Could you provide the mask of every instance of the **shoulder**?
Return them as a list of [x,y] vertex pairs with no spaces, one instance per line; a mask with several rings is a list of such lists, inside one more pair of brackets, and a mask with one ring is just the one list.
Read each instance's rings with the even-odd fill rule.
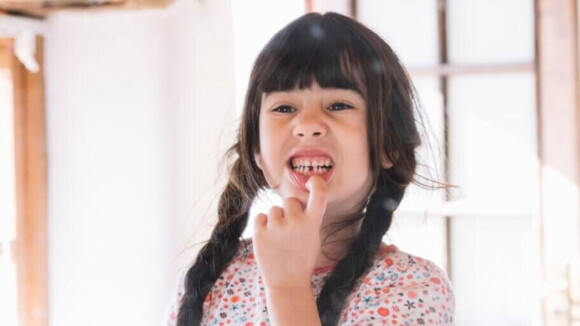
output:
[[403,251],[394,245],[386,245],[381,248],[377,260],[373,269],[377,271],[388,271],[394,275],[412,275],[410,276],[406,276],[407,279],[412,279],[416,281],[429,279],[441,276],[447,281],[448,281],[446,274],[439,266],[430,260]]
[[386,322],[390,324],[403,324],[424,325],[431,324],[452,325],[455,306],[455,299],[452,286],[444,270],[431,261],[400,250],[395,246],[383,246],[373,266],[362,280],[361,285],[353,295],[347,308],[344,313],[341,325],[353,325],[361,323],[369,323]]
[[370,272],[374,278],[372,281],[377,285],[396,289],[409,288],[407,289],[430,288],[434,289],[439,293],[445,296],[449,296],[449,299],[454,299],[452,286],[445,271],[432,261],[403,251],[393,245],[388,247],[391,250],[382,250],[374,266]]

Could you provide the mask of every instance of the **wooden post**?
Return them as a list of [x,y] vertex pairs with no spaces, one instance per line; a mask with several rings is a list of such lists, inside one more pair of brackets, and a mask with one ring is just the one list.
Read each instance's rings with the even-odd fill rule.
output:
[[537,70],[539,152],[541,163],[541,236],[544,289],[543,304],[544,325],[572,325],[573,302],[578,290],[580,249],[580,115],[578,103],[578,28],[576,12],[577,0],[536,0]]
[[0,48],[4,69],[10,69],[13,84],[15,160],[16,202],[16,239],[14,245],[14,253],[17,270],[18,316],[20,326],[48,326],[47,229],[47,169],[44,100],[42,39],[37,36],[36,58],[40,66],[40,72],[30,73],[13,54],[14,39],[0,39]]

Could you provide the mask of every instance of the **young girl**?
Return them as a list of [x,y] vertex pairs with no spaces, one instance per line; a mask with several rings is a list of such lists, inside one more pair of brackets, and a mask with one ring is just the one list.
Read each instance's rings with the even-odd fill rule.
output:
[[[444,272],[432,262],[406,253],[382,242],[406,188],[414,179],[416,166],[415,149],[421,144],[415,121],[413,88],[405,71],[388,45],[374,32],[349,18],[335,13],[320,14],[312,13],[298,18],[275,35],[260,53],[253,67],[237,141],[228,152],[235,160],[230,167],[229,181],[220,197],[217,223],[209,241],[201,250],[195,262],[182,279],[177,300],[168,324],[178,326],[213,325],[452,325],[455,302],[452,288]],[[255,220],[255,234],[252,239],[240,239],[248,221],[250,208],[259,191],[268,187],[284,198],[283,207],[272,207],[267,214],[259,214]]]

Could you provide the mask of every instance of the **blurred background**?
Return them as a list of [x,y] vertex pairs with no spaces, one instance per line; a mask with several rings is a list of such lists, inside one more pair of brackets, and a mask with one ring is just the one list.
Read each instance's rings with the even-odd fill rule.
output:
[[[382,36],[400,56],[419,92],[426,121],[426,145],[419,148],[420,175],[458,186],[451,190],[430,191],[411,185],[384,242],[395,244],[402,250],[431,260],[446,270],[456,292],[456,325],[580,325],[580,148],[578,0],[297,0],[291,1],[225,0],[0,0],[0,326],[161,325],[172,301],[178,275],[192,261],[215,222],[217,200],[227,177],[222,155],[233,142],[252,63],[269,38],[290,21],[307,12],[335,11],[355,18]],[[254,215],[280,200],[269,193],[253,206]],[[253,234],[250,226],[244,236]]]

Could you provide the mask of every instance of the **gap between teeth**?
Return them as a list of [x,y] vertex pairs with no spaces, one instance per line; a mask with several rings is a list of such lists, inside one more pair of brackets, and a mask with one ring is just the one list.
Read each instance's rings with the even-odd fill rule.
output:
[[327,172],[333,167],[331,166],[299,166],[297,167],[292,167],[293,169],[294,170],[300,173],[306,174],[307,173],[318,173]]

